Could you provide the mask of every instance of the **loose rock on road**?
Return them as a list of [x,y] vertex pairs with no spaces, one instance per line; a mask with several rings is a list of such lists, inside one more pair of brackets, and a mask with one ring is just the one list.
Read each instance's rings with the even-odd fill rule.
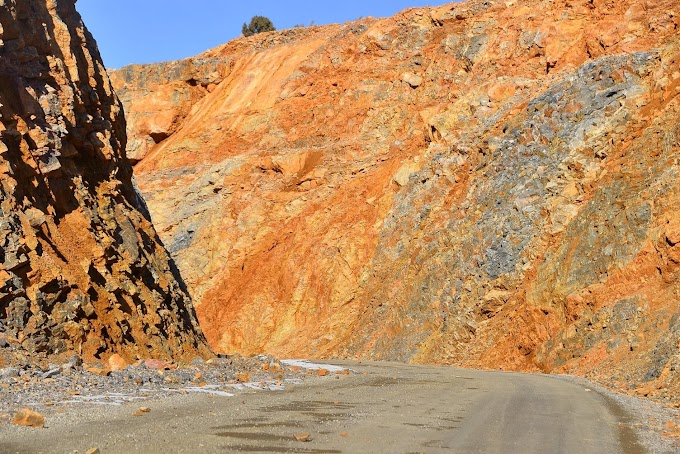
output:
[[0,427],[0,452],[85,452],[95,445],[102,453],[261,452],[346,453],[362,452],[383,453],[407,452],[512,453],[644,453],[631,429],[624,423],[625,413],[610,399],[581,385],[552,376],[476,371],[445,367],[416,366],[390,363],[357,363],[339,362],[356,371],[350,376],[319,377],[281,392],[261,392],[233,397],[187,395],[143,403],[153,410],[138,418],[130,416],[140,407],[134,403],[112,408],[77,407],[72,414],[48,421],[47,428],[42,430],[14,427]]

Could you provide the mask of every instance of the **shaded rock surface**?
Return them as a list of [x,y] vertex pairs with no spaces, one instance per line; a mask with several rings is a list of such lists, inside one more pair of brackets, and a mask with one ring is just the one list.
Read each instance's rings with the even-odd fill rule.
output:
[[540,0],[472,1],[434,8],[412,9],[386,19],[365,19],[343,25],[294,29],[239,39],[184,62],[128,67],[111,76],[129,114],[129,131],[139,182],[159,231],[188,283],[209,342],[218,351],[286,355],[353,356],[495,368],[587,374],[614,387],[677,401],[679,393],[680,267],[680,139],[679,5],[673,1]]
[[132,182],[132,170],[125,156],[126,137],[122,106],[114,94],[95,43],[75,10],[74,0],[0,1],[0,366],[29,355],[32,359],[74,352],[84,356],[104,359],[114,351],[128,358],[155,356],[168,358],[209,354],[187,293],[172,262],[158,238]]

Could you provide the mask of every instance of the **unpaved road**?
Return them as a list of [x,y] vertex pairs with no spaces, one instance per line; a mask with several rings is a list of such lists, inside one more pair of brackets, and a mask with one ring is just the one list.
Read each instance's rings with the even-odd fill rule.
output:
[[[447,452],[462,453],[644,453],[626,422],[627,416],[616,404],[596,392],[557,377],[385,363],[361,364],[338,362],[357,372],[351,376],[315,378],[309,382],[280,392],[261,392],[233,397],[191,395],[142,403],[152,411],[141,418],[131,416],[140,404],[127,404],[121,407],[79,407],[48,419],[48,428],[42,430],[0,426],[0,452],[85,453],[89,448],[98,447],[102,453],[210,453],[214,452],[389,453]],[[292,437],[295,432],[310,432],[312,441],[299,443]]]

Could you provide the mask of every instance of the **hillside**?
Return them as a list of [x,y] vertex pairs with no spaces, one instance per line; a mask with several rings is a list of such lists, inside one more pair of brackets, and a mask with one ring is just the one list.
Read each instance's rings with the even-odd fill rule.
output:
[[342,356],[587,375],[616,388],[679,401],[680,273],[679,10],[675,1],[536,0],[498,1],[473,0],[429,9],[411,9],[387,19],[366,18],[349,24],[292,29],[239,39],[185,61],[126,67],[110,76],[128,117],[128,157],[136,164],[135,175],[160,234],[187,283],[208,341],[216,351],[323,357]]
[[114,352],[129,360],[140,358],[190,359],[211,353],[195,318],[193,306],[174,264],[159,241],[142,200],[132,183],[132,168],[123,155],[126,146],[124,113],[106,74],[94,40],[87,31],[75,9],[75,0],[9,0],[0,4],[0,368],[7,363],[32,364],[77,354],[88,360],[107,360]]

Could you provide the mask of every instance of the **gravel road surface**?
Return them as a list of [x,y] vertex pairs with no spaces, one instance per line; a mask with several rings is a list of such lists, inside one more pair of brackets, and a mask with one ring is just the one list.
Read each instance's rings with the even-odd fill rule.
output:
[[[88,449],[97,448],[103,453],[211,453],[215,452],[382,453],[599,453],[676,452],[668,440],[655,447],[643,446],[635,431],[636,416],[609,396],[586,384],[554,376],[476,371],[445,367],[418,366],[390,363],[372,363],[332,362],[351,368],[352,374],[309,378],[303,384],[289,386],[283,391],[247,391],[232,397],[192,394],[127,403],[120,406],[75,406],[59,414],[47,415],[47,429],[32,429],[5,425],[0,428],[0,453],[86,453]],[[134,417],[140,405],[150,408],[150,412]]]

